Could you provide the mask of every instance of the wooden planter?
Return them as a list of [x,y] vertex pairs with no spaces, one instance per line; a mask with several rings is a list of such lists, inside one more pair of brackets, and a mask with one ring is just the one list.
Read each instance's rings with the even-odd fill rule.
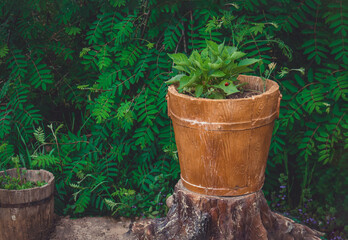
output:
[[[52,173],[44,170],[28,170],[24,175],[28,181],[44,181],[48,183],[41,187],[22,190],[8,190],[0,189],[0,240],[34,240],[47,239],[53,222],[54,206],[54,177]],[[11,169],[6,171],[8,175],[17,177],[16,169]],[[4,175],[6,174],[2,171],[0,175]]]
[[[181,169],[181,178],[184,186],[191,191],[207,195],[226,196],[234,196],[257,192],[263,185],[267,158],[275,119],[279,116],[279,106],[281,97],[278,84],[270,80],[266,80],[266,91],[259,95],[241,99],[226,99],[222,100],[197,98],[178,93],[174,86],[169,87],[167,96],[168,106],[168,115],[172,118]],[[262,91],[265,83],[258,77],[239,75],[238,80],[248,83],[247,88]]]

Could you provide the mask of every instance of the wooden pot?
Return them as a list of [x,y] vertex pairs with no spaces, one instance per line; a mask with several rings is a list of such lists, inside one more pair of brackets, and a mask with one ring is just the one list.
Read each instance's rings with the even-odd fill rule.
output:
[[[34,240],[47,239],[53,222],[54,212],[54,177],[52,173],[44,170],[26,170],[24,177],[30,181],[44,181],[48,183],[42,187],[20,190],[10,190],[0,189],[0,240]],[[16,169],[11,169],[6,171],[9,176],[17,177],[17,173]],[[5,171],[1,171],[0,175],[5,175]],[[22,171],[26,169],[21,169]]]
[[[169,86],[167,95],[168,107],[168,115],[172,118],[181,171],[181,178],[184,186],[194,192],[208,195],[223,196],[235,196],[257,192],[262,188],[264,181],[264,175],[272,134],[275,119],[279,116],[279,108],[281,96],[278,84],[270,80],[266,80],[266,91],[259,95],[241,99],[211,99],[197,98],[178,93],[174,86]],[[237,80],[248,83],[245,88],[257,90],[262,92],[265,84],[261,78],[252,76],[240,75]]]

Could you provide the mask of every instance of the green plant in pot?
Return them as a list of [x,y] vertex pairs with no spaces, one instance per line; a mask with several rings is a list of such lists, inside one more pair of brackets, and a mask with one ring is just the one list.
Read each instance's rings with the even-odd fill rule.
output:
[[39,181],[31,181],[26,178],[26,170],[21,170],[19,166],[19,158],[18,156],[16,157],[12,157],[12,162],[14,163],[16,172],[16,176],[12,176],[10,175],[5,171],[3,176],[0,176],[0,189],[12,190],[16,190],[29,189],[31,188],[44,186],[48,182],[37,180]]
[[[278,84],[273,81],[259,77],[242,75],[240,74],[252,71],[251,66],[261,60],[244,58],[246,54],[231,46],[219,45],[211,41],[207,41],[207,47],[201,51],[193,51],[189,58],[181,53],[168,55],[174,60],[174,68],[180,72],[166,83],[175,85],[169,86],[167,95],[168,107],[168,115],[172,118],[181,171],[181,179],[185,187],[192,191],[210,195],[233,196],[251,193],[260,190],[264,181],[264,174],[274,123],[279,114],[280,93]],[[274,70],[274,65],[269,65],[269,71]]]
[[14,163],[16,168],[0,171],[0,239],[15,239],[20,240],[35,239],[47,239],[51,227],[53,223],[54,211],[54,177],[52,173],[44,170],[27,170],[24,168],[19,168],[19,157],[11,157]]
[[251,89],[243,89],[244,83],[239,83],[237,78],[240,74],[252,71],[251,66],[261,61],[260,59],[243,58],[247,54],[242,52],[238,51],[236,47],[226,46],[223,43],[219,45],[212,41],[206,41],[207,47],[200,52],[196,50],[192,52],[191,56],[189,58],[184,54],[180,53],[174,54],[169,54],[175,65],[172,67],[182,72],[171,79],[166,83],[179,83],[178,90],[184,93],[198,97],[217,99],[231,98],[232,96],[242,92],[247,91],[257,94],[259,93]]

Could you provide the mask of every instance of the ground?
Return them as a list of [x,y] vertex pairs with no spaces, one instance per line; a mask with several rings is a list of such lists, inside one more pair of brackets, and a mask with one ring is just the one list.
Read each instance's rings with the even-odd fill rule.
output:
[[72,219],[68,217],[58,218],[54,229],[49,239],[50,240],[115,240],[124,240],[128,238],[124,234],[128,232],[131,221],[127,219],[116,220],[116,219],[109,217],[86,217],[78,219]]

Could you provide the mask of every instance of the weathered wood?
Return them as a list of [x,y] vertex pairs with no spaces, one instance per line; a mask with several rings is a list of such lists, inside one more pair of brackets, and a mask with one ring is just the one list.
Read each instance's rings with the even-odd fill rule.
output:
[[170,209],[165,218],[137,222],[133,226],[131,231],[134,238],[142,240],[209,240],[261,240],[265,239],[272,240],[300,240],[319,239],[322,234],[303,225],[296,223],[290,219],[271,211],[263,194],[262,191],[246,195],[233,197],[218,197],[198,194],[185,189],[180,180],[175,189],[172,201]]
[[[24,177],[30,181],[44,181],[48,183],[42,187],[20,190],[8,190],[0,189],[0,240],[34,240],[47,239],[49,233],[53,222],[54,214],[54,178],[53,174],[44,170],[26,170]],[[6,171],[10,176],[17,177],[16,169],[11,169]],[[4,175],[4,172],[0,172],[0,175]]]

